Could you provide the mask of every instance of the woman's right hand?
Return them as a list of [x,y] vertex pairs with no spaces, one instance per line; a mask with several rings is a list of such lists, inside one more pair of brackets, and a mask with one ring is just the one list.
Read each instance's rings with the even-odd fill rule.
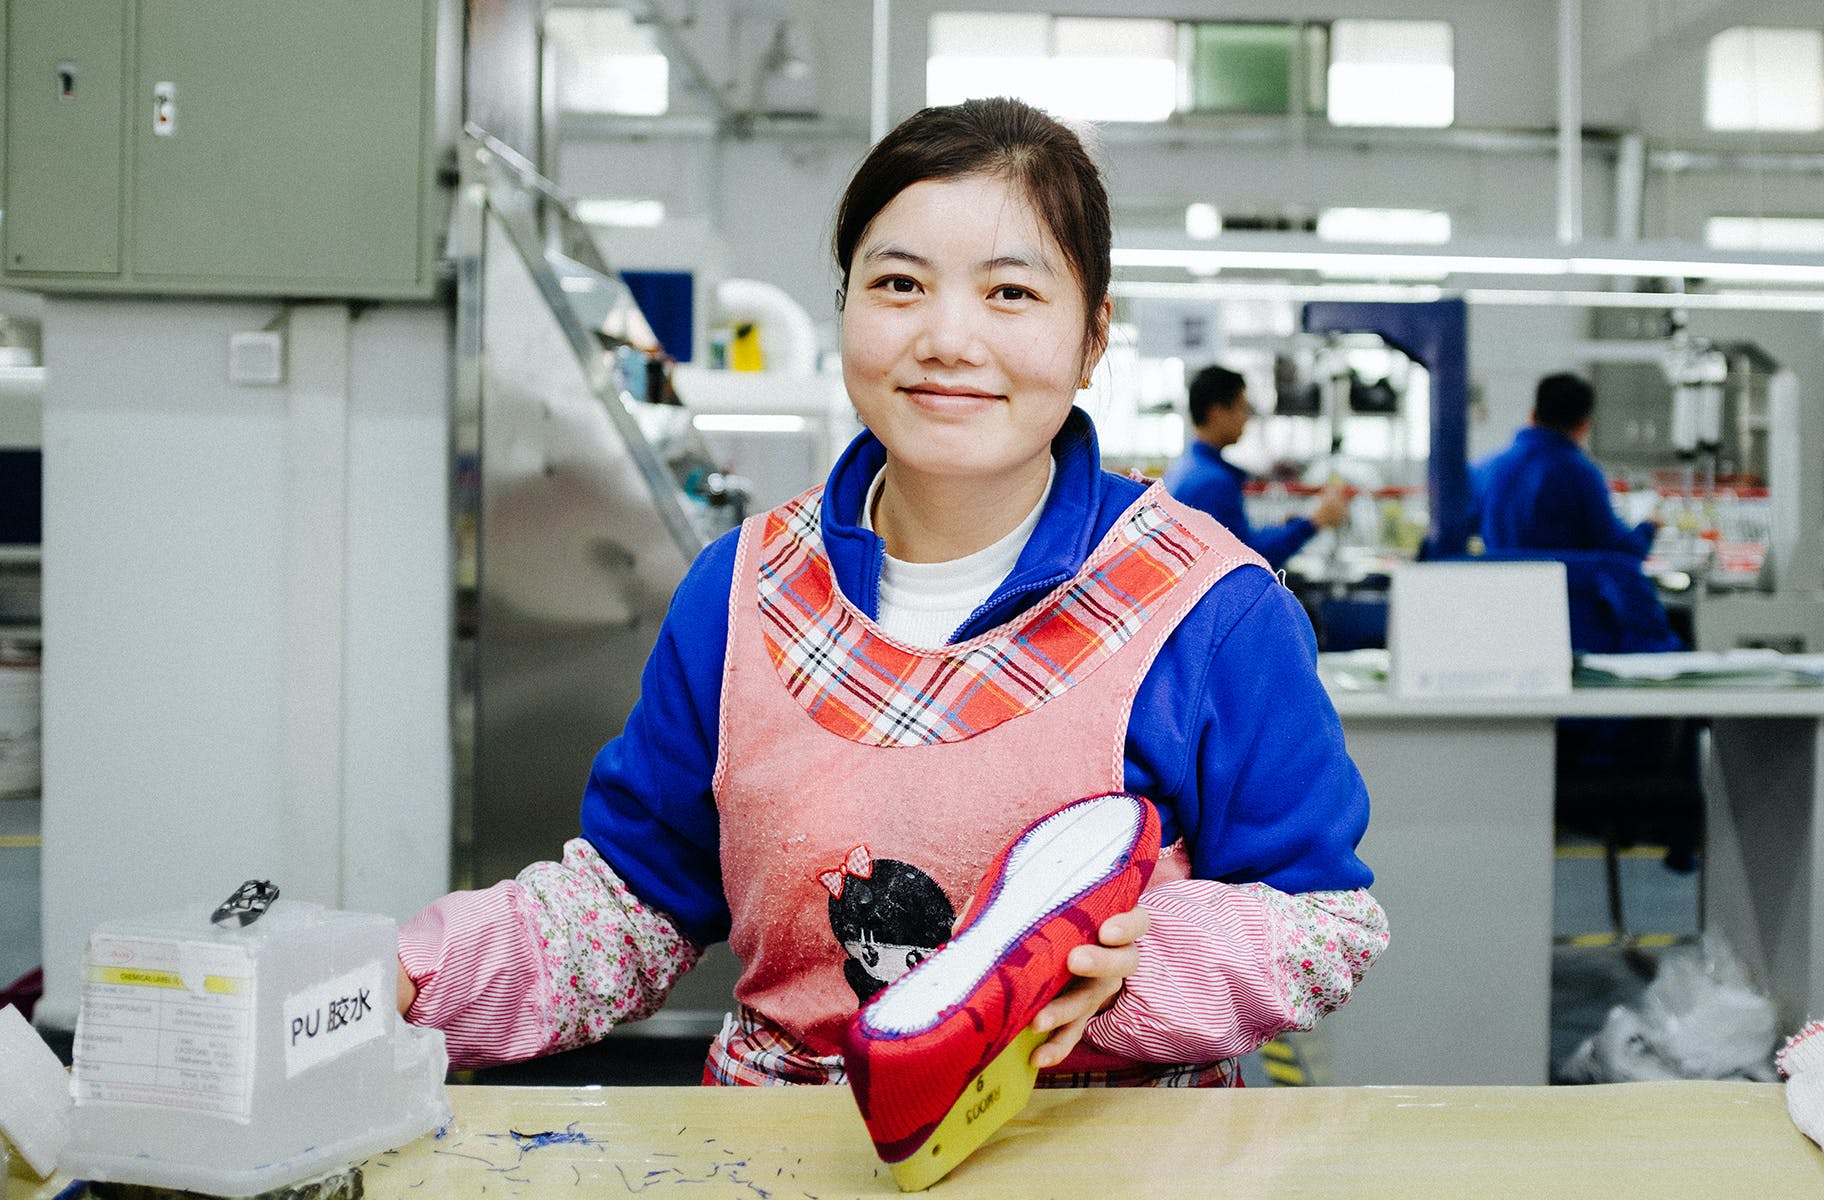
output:
[[399,1015],[405,1018],[415,1000],[416,994],[416,987],[404,968],[403,963],[396,961],[397,971],[397,1004]]

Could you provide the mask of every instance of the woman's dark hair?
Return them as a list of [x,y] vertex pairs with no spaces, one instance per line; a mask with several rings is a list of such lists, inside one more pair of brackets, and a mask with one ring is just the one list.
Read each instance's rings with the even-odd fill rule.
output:
[[1074,131],[1044,112],[1013,98],[991,98],[922,109],[901,123],[872,148],[852,178],[839,207],[832,246],[839,274],[838,309],[846,296],[851,261],[866,227],[898,194],[916,182],[982,175],[1005,177],[1022,191],[1064,254],[1086,297],[1086,347],[1101,335],[1097,314],[1107,294],[1111,270],[1111,220],[1107,195],[1097,168]]

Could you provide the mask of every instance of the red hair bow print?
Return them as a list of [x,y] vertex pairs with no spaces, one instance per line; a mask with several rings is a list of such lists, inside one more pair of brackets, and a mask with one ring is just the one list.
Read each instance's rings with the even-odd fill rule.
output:
[[852,848],[842,863],[834,869],[820,872],[818,876],[819,881],[829,892],[833,898],[842,898],[847,878],[869,879],[874,871],[870,853],[863,843]]

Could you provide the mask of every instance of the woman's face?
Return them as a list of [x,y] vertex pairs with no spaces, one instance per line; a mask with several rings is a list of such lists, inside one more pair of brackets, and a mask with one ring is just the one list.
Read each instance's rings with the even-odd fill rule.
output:
[[[866,227],[849,266],[848,290],[840,331],[846,389],[862,421],[880,439],[901,473],[1019,484],[1047,471],[1050,441],[1068,414],[1079,383],[1100,355],[1100,343],[1085,352],[1086,300],[1057,243],[1020,191],[996,176],[977,175],[915,183],[897,195]],[[1106,329],[1106,303],[1097,328]]]

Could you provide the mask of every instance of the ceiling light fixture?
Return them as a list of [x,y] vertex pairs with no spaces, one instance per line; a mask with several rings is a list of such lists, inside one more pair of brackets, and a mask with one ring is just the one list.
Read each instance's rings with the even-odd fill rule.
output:
[[1357,246],[1274,235],[1225,234],[1222,246],[1185,245],[1182,235],[1136,235],[1112,252],[1116,268],[1143,270],[1181,269],[1203,277],[1226,271],[1320,272],[1329,275],[1388,280],[1434,280],[1452,276],[1671,278],[1722,283],[1824,285],[1824,258],[1817,255],[1705,255],[1686,245],[1584,242],[1574,254],[1539,252],[1530,246],[1432,247],[1412,252],[1390,250],[1386,245]]
[[1318,282],[1217,280],[1189,281],[1117,281],[1110,285],[1110,294],[1118,299],[1239,300],[1265,299],[1286,302],[1323,299],[1350,302],[1431,302],[1453,294],[1473,306],[1502,307],[1532,307],[1553,306],[1602,308],[1824,312],[1824,292],[1721,290],[1715,292],[1689,293],[1474,287],[1450,290],[1436,285],[1405,283]]

